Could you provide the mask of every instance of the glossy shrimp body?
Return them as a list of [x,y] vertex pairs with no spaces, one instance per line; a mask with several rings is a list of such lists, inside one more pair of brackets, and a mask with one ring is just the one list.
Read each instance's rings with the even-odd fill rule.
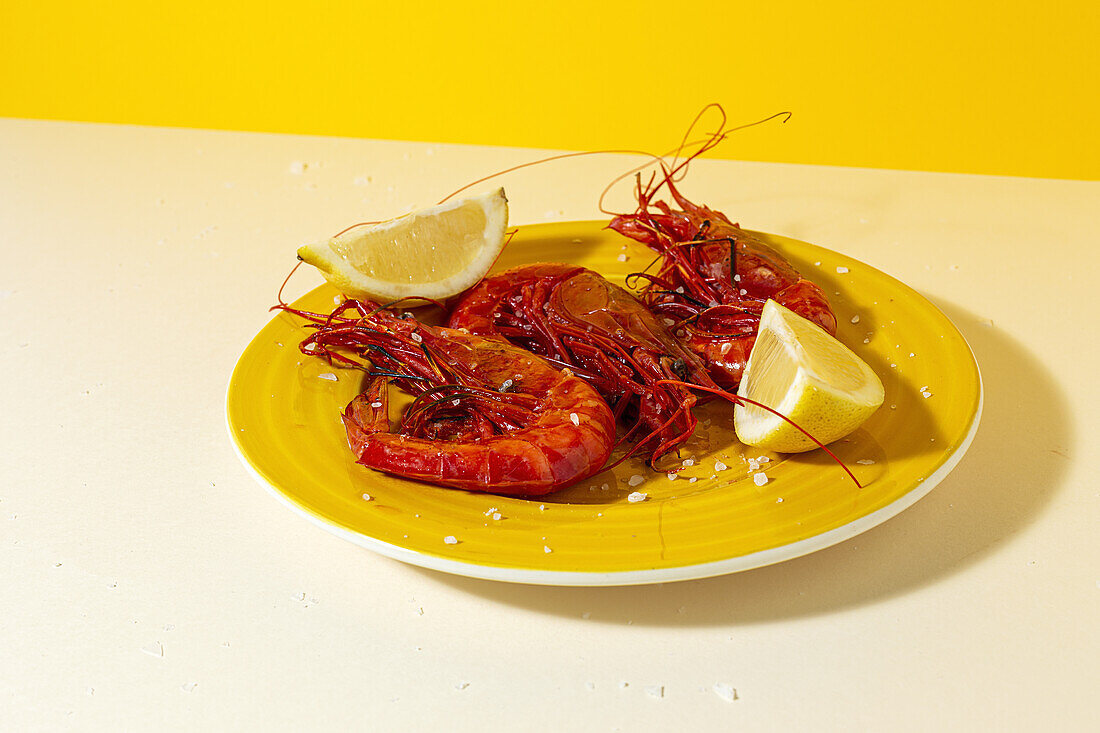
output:
[[614,408],[616,416],[634,421],[628,436],[638,441],[637,448],[651,450],[651,462],[682,444],[694,431],[696,421],[690,410],[697,400],[686,387],[667,384],[661,380],[687,380],[713,387],[702,362],[673,336],[665,325],[631,294],[592,271],[575,265],[550,263],[521,266],[490,277],[465,294],[452,311],[448,325],[468,329],[471,333],[505,339],[573,371],[599,391]]
[[[314,318],[315,331],[300,345],[304,353],[323,356],[337,363],[362,367],[370,374],[365,391],[352,400],[342,415],[350,447],[361,465],[404,477],[466,490],[518,496],[535,496],[549,493],[599,472],[609,457],[616,437],[614,419],[605,401],[586,382],[508,343],[398,317],[367,302],[347,301],[331,316]],[[404,413],[396,429],[391,428],[389,416],[389,382],[418,396]]]
[[[835,335],[837,321],[822,289],[802,276],[786,259],[751,232],[745,231],[720,212],[695,204],[680,194],[667,172],[659,184],[637,192],[639,207],[635,213],[614,218],[608,227],[649,247],[662,255],[657,275],[638,274],[649,280],[641,298],[655,313],[676,319],[683,343],[703,360],[715,382],[726,388],[735,388],[739,383],[754,342],[763,304],[770,298]],[[665,184],[680,210],[674,209],[664,201],[652,201],[657,190]]]

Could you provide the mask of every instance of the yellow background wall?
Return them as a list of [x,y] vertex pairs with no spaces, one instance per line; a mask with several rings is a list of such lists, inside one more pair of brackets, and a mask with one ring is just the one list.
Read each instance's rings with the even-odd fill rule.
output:
[[925,2],[707,1],[422,2],[165,2],[4,2],[0,11],[0,115],[7,116],[578,149],[625,147],[662,151],[674,146],[695,113],[708,102],[721,102],[734,122],[745,122],[787,109],[794,118],[741,133],[716,151],[724,158],[1085,179],[1100,179],[1100,51],[1100,2],[930,1]]

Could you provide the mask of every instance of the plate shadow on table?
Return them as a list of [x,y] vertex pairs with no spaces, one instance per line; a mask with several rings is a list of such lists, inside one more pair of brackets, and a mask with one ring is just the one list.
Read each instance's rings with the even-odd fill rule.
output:
[[603,623],[642,626],[722,626],[763,623],[830,613],[880,601],[925,587],[983,560],[1040,517],[1066,477],[1074,440],[1068,401],[1043,364],[1025,347],[987,321],[955,305],[941,301],[935,303],[955,323],[973,349],[982,374],[985,393],[983,417],[971,447],[956,469],[924,498],[894,518],[850,540],[806,556],[767,567],[720,577],[647,586],[601,587],[551,587],[492,582],[415,569],[440,582],[499,603],[548,614]]

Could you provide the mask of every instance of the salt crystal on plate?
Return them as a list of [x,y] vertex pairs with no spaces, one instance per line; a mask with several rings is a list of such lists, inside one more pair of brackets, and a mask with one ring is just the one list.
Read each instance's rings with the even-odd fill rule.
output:
[[644,476],[637,474],[631,476],[628,482],[629,486],[633,487],[639,485],[645,481]]
[[870,459],[861,459],[855,462],[858,464],[863,465],[872,465],[876,462],[875,461]]
[[647,499],[647,494],[643,492],[633,492],[627,496],[627,501],[633,503],[642,502]]
[[382,402],[378,401],[376,401],[369,404],[373,408],[379,408],[382,406]]
[[365,501],[370,501],[372,500],[372,496],[368,493],[363,493],[361,498]]
[[617,260],[620,262],[626,262],[628,258],[627,259],[627,255],[623,254],[619,254],[621,255],[618,255]]
[[715,471],[720,472],[728,469],[728,466],[721,461],[715,460]]
[[445,544],[454,545],[458,543],[457,537],[453,536],[446,536],[443,540]]
[[580,422],[579,417],[576,413],[570,413],[570,420],[575,426],[579,426]]
[[855,324],[859,322],[860,318],[859,314],[855,315],[851,318],[851,323]]
[[758,486],[762,486],[766,484],[769,480],[767,475],[763,473],[756,473],[753,477],[754,483]]
[[849,273],[849,268],[841,266],[837,266],[836,271],[838,274],[845,274]]
[[338,377],[333,373],[323,373],[318,375],[318,378],[330,381],[338,381]]
[[552,549],[548,546],[544,546],[543,551],[545,552],[544,553],[548,554],[552,553]]

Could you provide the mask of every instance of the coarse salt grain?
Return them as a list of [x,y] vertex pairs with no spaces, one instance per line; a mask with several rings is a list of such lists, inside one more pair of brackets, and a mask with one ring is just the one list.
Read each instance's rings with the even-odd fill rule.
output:
[[670,480],[675,480],[678,478],[678,474],[675,472],[668,472],[666,477]]
[[732,702],[738,699],[737,690],[730,685],[723,683],[717,683],[713,686],[713,690],[719,697],[727,702]]
[[548,546],[544,546],[543,549],[544,553],[548,554],[552,553],[552,549]]
[[376,401],[369,404],[373,408],[378,408],[382,407],[382,402],[378,401]]
[[423,339],[420,334],[414,331],[409,335],[414,342],[421,343]]
[[728,469],[727,465],[721,461],[716,460],[714,467],[715,471],[720,472]]
[[861,317],[857,314],[858,315],[854,315],[851,319],[851,323],[855,324],[859,322]]
[[446,536],[443,540],[445,544],[454,545],[458,543],[457,537],[453,536]]
[[620,262],[626,262],[628,258],[627,259],[627,255],[623,254],[619,254],[616,259]]
[[372,501],[373,497],[369,494],[364,492],[361,496],[361,498],[365,501]]
[[628,485],[632,487],[639,485],[645,481],[644,477],[638,474],[634,474],[628,481]]
[[845,274],[849,273],[849,268],[841,266],[837,266],[835,271],[839,274]]
[[628,502],[635,503],[642,502],[647,499],[647,494],[643,492],[633,492],[627,496]]
[[694,465],[694,460],[690,458],[689,458],[682,460],[682,465],[685,467],[690,467]]
[[500,512],[496,512],[492,514],[492,519],[498,521],[502,519],[502,515]]
[[318,378],[330,381],[338,381],[338,377],[333,373],[323,373],[318,375]]
[[576,413],[570,413],[570,420],[575,426],[579,426],[580,422],[579,417]]
[[763,473],[756,473],[753,477],[754,483],[758,486],[762,486],[766,484],[769,480],[767,475]]
[[875,461],[870,459],[861,459],[855,462],[858,464],[863,465],[872,465],[876,462]]

